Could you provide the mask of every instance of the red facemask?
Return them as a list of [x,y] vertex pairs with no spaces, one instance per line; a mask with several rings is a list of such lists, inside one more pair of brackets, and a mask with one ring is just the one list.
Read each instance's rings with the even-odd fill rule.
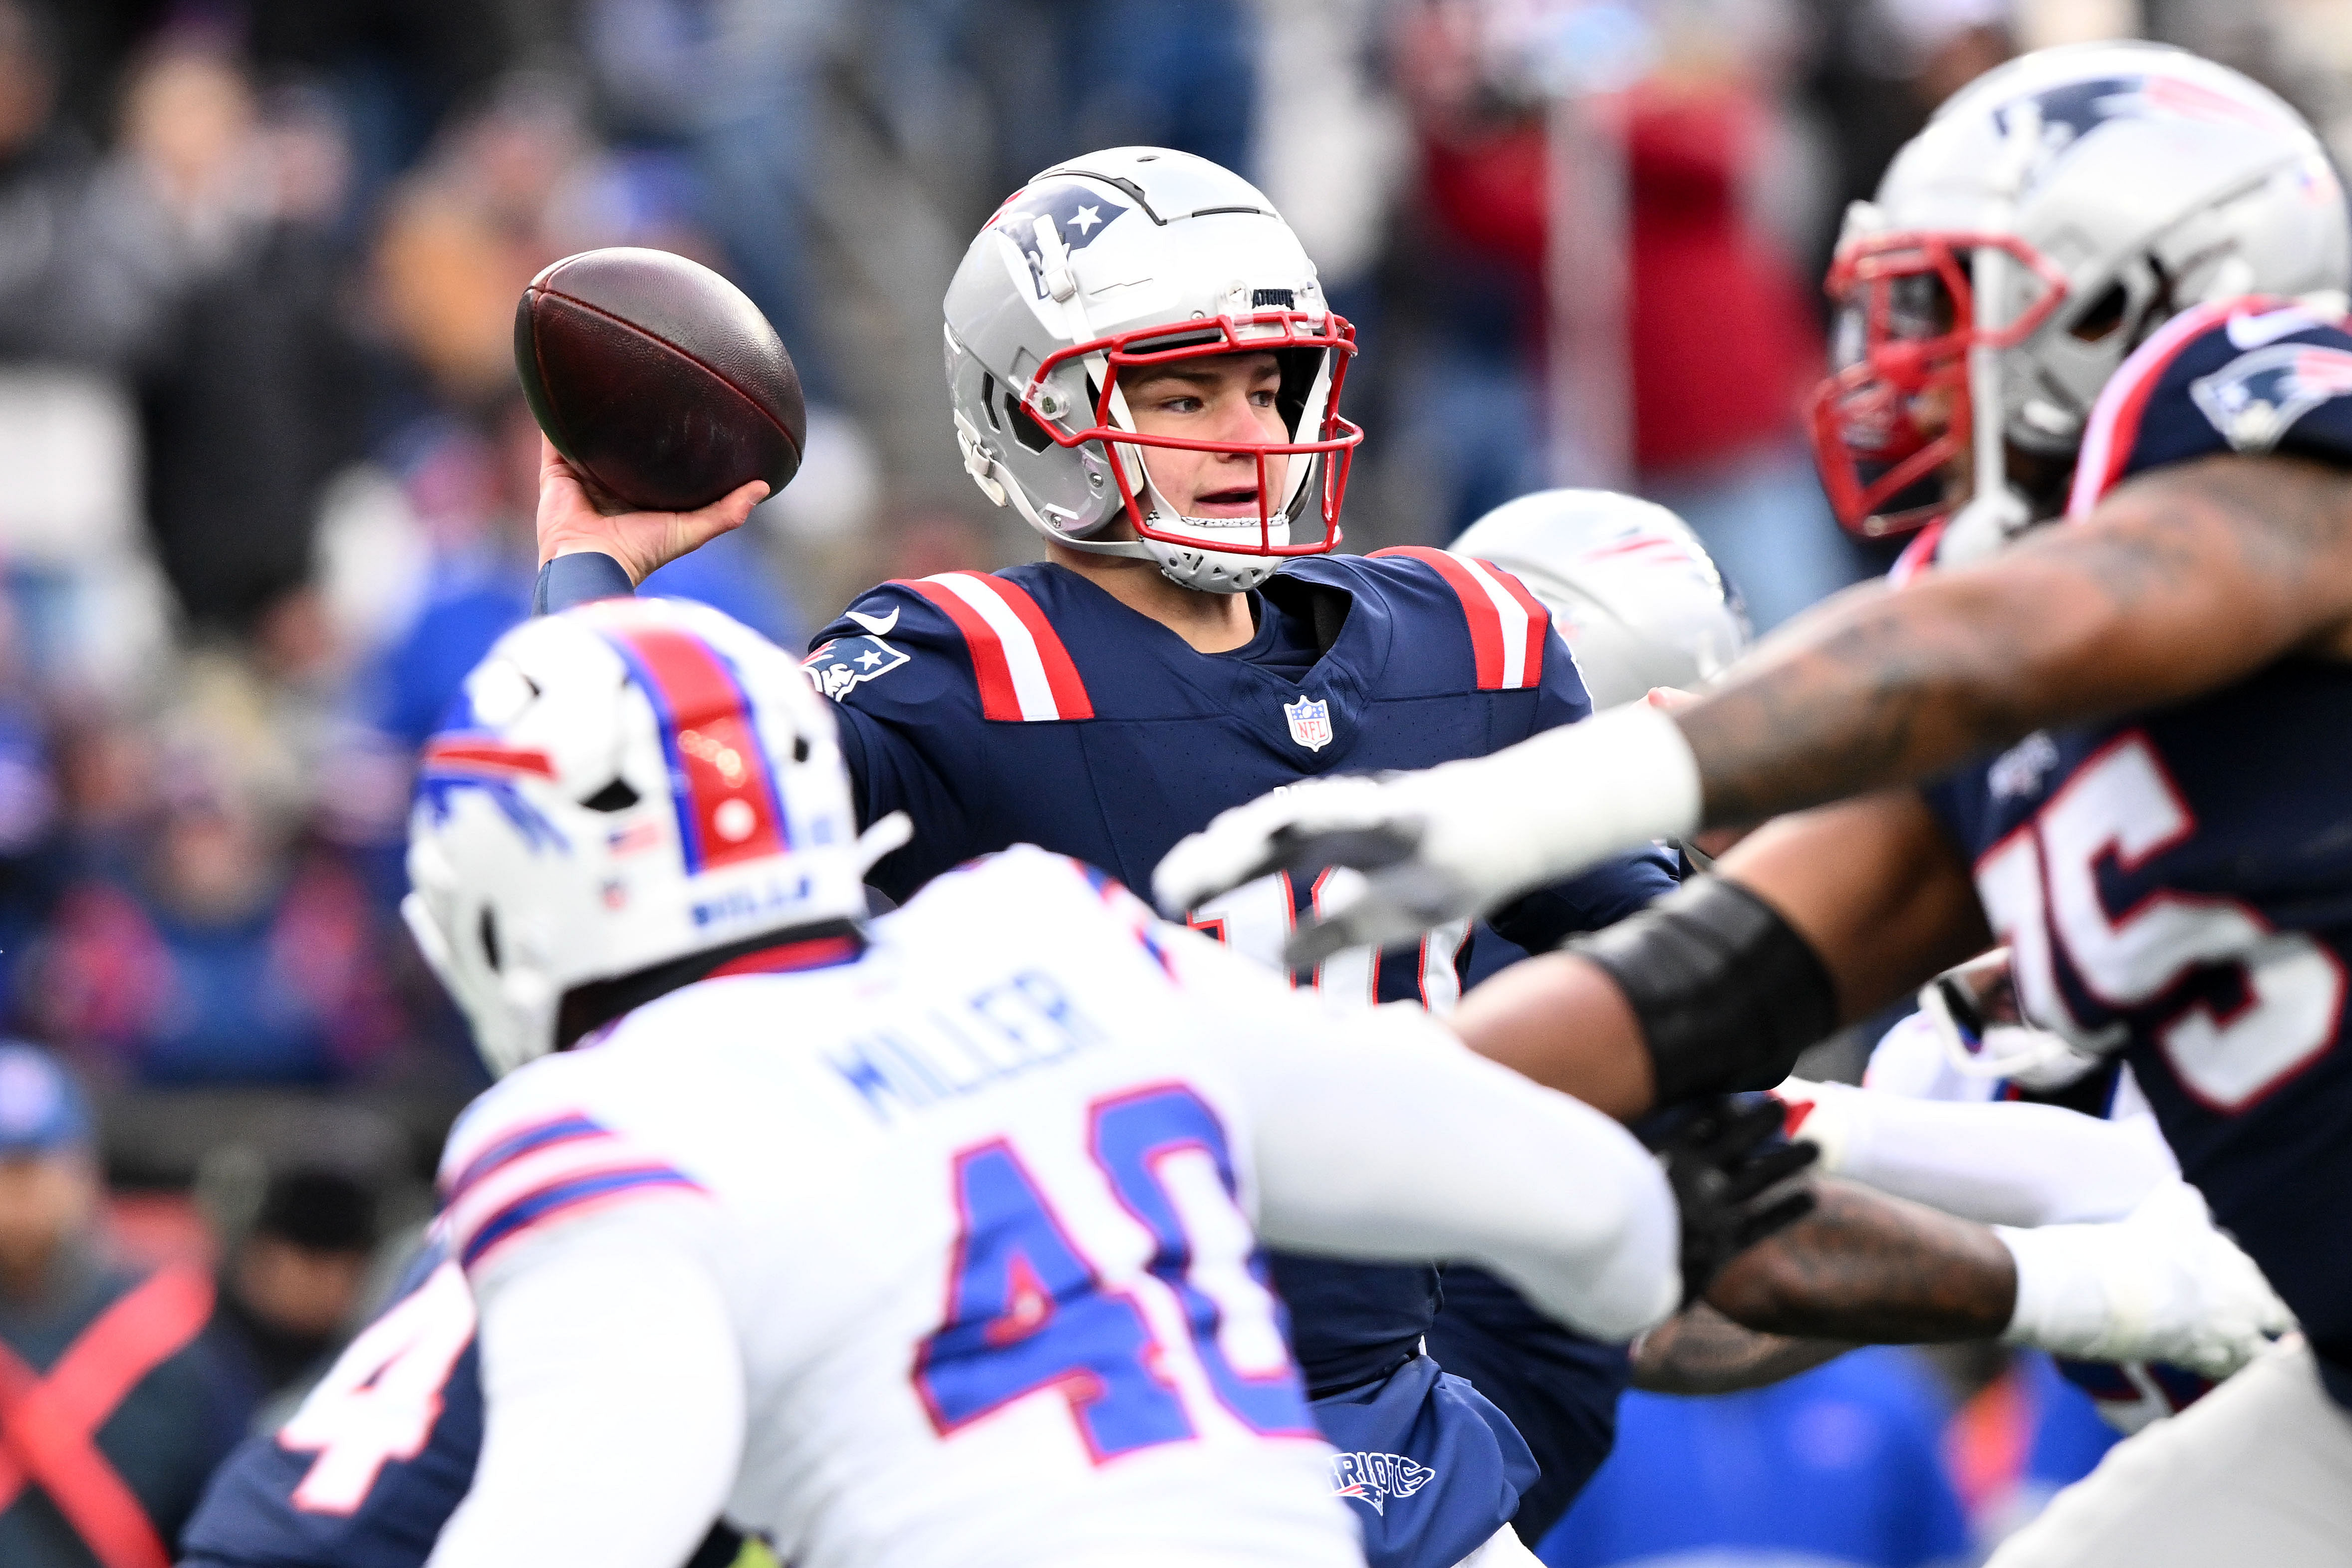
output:
[[[1130,521],[1140,539],[1246,555],[1283,557],[1327,553],[1340,542],[1339,515],[1354,447],[1364,438],[1362,430],[1337,412],[1346,371],[1356,350],[1352,325],[1338,314],[1269,308],[1245,316],[1145,327],[1062,348],[1045,359],[1019,395],[1021,404],[1055,444],[1070,448],[1092,440],[1102,442]],[[1239,442],[1139,433],[1118,422],[1113,397],[1122,371],[1235,353],[1273,353],[1285,360],[1295,350],[1329,355],[1329,383],[1315,439],[1291,442]],[[1255,541],[1206,543],[1198,534],[1156,528],[1116,447],[1119,445],[1214,453],[1247,453],[1255,458],[1259,517]],[[1320,471],[1303,482],[1318,484],[1323,538],[1302,543],[1275,542],[1274,524],[1284,510],[1272,494],[1266,458],[1278,456],[1320,458]],[[1097,378],[1092,425],[1079,429],[1046,412],[1049,377],[1066,362],[1103,355],[1108,367]],[[1289,369],[1286,363],[1285,392],[1289,394]]]
[[[1834,349],[1837,368],[1807,400],[1807,423],[1823,486],[1840,524],[1866,538],[1911,532],[1948,510],[1942,477],[1947,466],[1968,454],[1974,424],[1968,364],[1971,348],[2008,349],[2022,342],[2048,320],[2068,292],[2063,272],[2014,236],[1913,232],[1874,235],[1849,241],[1839,248],[1825,288],[1841,307]],[[2042,289],[2016,319],[1993,331],[1977,329],[1969,258],[1985,247],[2000,249],[2040,281]]]

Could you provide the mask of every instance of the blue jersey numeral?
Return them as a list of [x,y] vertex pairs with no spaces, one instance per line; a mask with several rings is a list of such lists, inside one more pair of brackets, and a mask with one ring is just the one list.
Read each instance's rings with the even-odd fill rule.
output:
[[[950,1266],[946,1321],[919,1346],[912,1376],[937,1430],[944,1436],[1030,1394],[1051,1389],[1061,1394],[1097,1463],[1142,1448],[1192,1438],[1197,1430],[1176,1389],[1160,1372],[1167,1354],[1134,1299],[1109,1287],[1056,1216],[1047,1195],[1008,1142],[999,1139],[965,1151],[954,1162],[953,1184],[962,1223]],[[1248,1427],[1268,1434],[1312,1435],[1302,1391],[1286,1354],[1263,1374],[1245,1375],[1234,1369],[1219,1341],[1224,1311],[1193,1279],[1194,1249],[1158,1167],[1169,1154],[1195,1150],[1211,1160],[1229,1202],[1237,1193],[1224,1134],[1213,1113],[1189,1088],[1163,1086],[1101,1102],[1090,1113],[1089,1149],[1117,1198],[1153,1236],[1150,1273],[1176,1295],[1195,1354],[1220,1398]],[[1254,1258],[1244,1264],[1255,1290],[1264,1289]]]

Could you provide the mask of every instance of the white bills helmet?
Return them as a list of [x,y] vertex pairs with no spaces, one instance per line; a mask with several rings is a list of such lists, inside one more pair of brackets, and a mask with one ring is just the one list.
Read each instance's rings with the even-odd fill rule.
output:
[[1626,494],[1567,488],[1536,492],[1504,504],[1475,521],[1448,549],[1512,572],[1545,605],[1572,653],[1596,710],[1638,700],[1654,687],[1696,688],[1745,651],[1752,634],[1744,609],[1688,525],[1667,509]]
[[[1349,461],[1362,432],[1337,413],[1354,329],[1327,308],[1312,262],[1265,195],[1222,166],[1181,152],[1136,146],[1102,151],[1048,168],[1006,201],[971,245],[945,295],[946,370],[965,468],[996,505],[1009,505],[1044,536],[1084,550],[1150,558],[1179,585],[1224,594],[1255,588],[1291,556],[1327,552],[1337,544]],[[1119,371],[1230,353],[1272,351],[1282,367],[1276,402],[1289,438],[1257,444],[1138,434],[1118,381]],[[1255,454],[1258,468],[1256,518],[1181,516],[1157,492],[1141,458],[1144,447]],[[1268,457],[1289,458],[1281,495],[1266,484]],[[1123,516],[1135,531],[1133,541],[1100,538]]]
[[[1890,165],[1874,200],[1851,208],[1826,286],[1840,310],[1832,374],[1811,399],[1810,428],[1825,487],[1841,522],[1864,535],[1902,532],[1942,515],[1947,471],[1972,454],[1971,503],[1949,531],[1986,531],[1989,549],[2022,526],[2053,515],[2095,399],[2130,353],[2169,316],[2203,302],[2262,295],[2340,311],[2352,279],[2352,247],[2342,189],[2314,131],[2285,101],[2241,74],[2173,47],[2130,42],[2071,45],[2037,51],[1989,72],[1949,99]],[[2039,458],[2040,483],[2022,486],[2003,446]]]
[[895,826],[860,842],[832,711],[785,652],[718,611],[682,601],[622,598],[528,622],[505,635],[467,678],[450,716],[425,746],[412,817],[404,918],[425,955],[470,1020],[484,1060],[498,1074],[568,1043],[578,1031],[562,1017],[567,994],[685,957],[792,929],[845,937],[866,908],[861,879],[876,843],[892,839]]

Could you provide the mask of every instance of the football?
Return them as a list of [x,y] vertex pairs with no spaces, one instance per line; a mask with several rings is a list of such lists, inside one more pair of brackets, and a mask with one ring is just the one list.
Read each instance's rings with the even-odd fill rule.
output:
[[532,279],[518,305],[514,328],[517,367],[533,415],[558,451],[600,490],[638,510],[681,511],[704,507],[753,479],[766,479],[772,494],[790,482],[800,464],[806,426],[805,402],[796,370],[772,326],[744,294],[719,274],[686,258],[652,248],[610,247],[580,253],[552,264]]

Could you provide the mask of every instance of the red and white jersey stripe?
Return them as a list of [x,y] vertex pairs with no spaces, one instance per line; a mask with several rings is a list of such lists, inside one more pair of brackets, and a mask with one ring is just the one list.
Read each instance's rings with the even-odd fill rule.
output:
[[1435,570],[1460,599],[1471,636],[1478,690],[1528,689],[1540,685],[1549,612],[1513,574],[1489,563],[1424,546],[1401,546],[1372,552],[1375,558],[1403,556],[1418,560]]
[[2105,385],[2093,406],[2079,455],[2067,510],[2069,519],[2085,516],[2119,480],[2138,437],[2147,404],[2166,371],[2184,348],[2208,330],[2249,307],[2243,300],[2200,305],[2169,320],[2134,352]]
[[950,572],[918,580],[900,580],[898,584],[919,594],[950,617],[964,638],[971,657],[985,719],[1010,722],[1092,719],[1095,715],[1085,687],[1066,648],[1034,599],[1016,584],[1003,578],[974,572]]

